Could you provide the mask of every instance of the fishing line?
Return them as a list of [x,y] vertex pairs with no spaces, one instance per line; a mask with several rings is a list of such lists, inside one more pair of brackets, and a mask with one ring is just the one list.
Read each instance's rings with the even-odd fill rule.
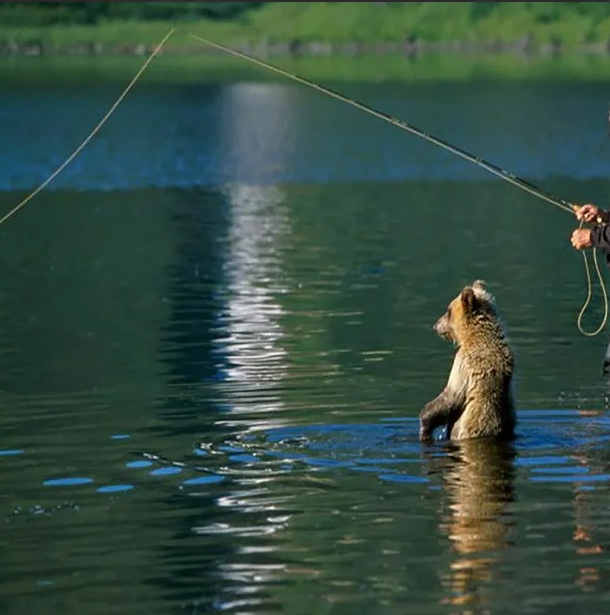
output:
[[[576,209],[575,205],[563,199],[557,197],[489,162],[424,131],[417,127],[379,111],[363,103],[280,68],[267,62],[191,33],[191,37],[210,46],[268,69],[352,106],[432,143],[467,160],[525,191],[573,215]],[[588,291],[586,300],[577,318],[577,327],[583,335],[591,337],[598,335],[603,329],[607,321],[609,313],[609,303],[607,293],[597,257],[597,252],[593,248],[593,259],[604,301],[604,315],[601,325],[595,330],[591,332],[585,331],[582,326],[582,318],[592,299],[592,284],[588,260],[584,249],[582,253],[586,274]],[[582,228],[582,220],[578,228]]]
[[150,55],[142,66],[111,107],[85,139],[59,167],[43,182],[32,192],[6,214],[0,218],[0,225],[1,225],[23,207],[37,194],[41,191],[67,167],[85,147],[106,122],[122,102],[125,97],[129,92],[170,37],[174,33],[175,29],[171,29],[163,38]]
[[[587,297],[579,313],[577,320],[577,327],[583,336],[593,337],[599,334],[605,326],[609,315],[609,304],[607,291],[599,265],[596,250],[592,249],[593,255],[593,259],[604,302],[604,315],[601,323],[598,328],[590,332],[584,330],[581,323],[583,317],[592,298],[592,282],[588,262],[585,251],[582,251],[587,281]],[[582,228],[583,223],[582,219],[578,228]]]
[[412,133],[480,166],[501,178],[542,199],[566,211],[573,213],[573,205],[565,200],[557,198],[543,191],[538,187],[523,180],[492,164],[457,147],[414,126],[355,100],[301,77],[292,74],[278,67],[243,53],[213,42],[191,33],[190,36],[202,42],[257,64],[310,87],[390,123],[397,127]]
[[[494,165],[416,127],[357,101],[306,79],[292,74],[282,69],[261,60],[190,33],[191,37],[213,47],[256,64],[328,95],[422,138],[469,161],[527,192],[565,211],[573,213],[576,208],[573,204],[549,194],[538,187]],[[1,226],[58,176],[76,157],[99,131],[123,101],[175,30],[173,27],[162,39],[108,111],[83,141],[53,173],[33,191],[0,219]],[[608,297],[597,258],[597,252],[593,249],[593,260],[604,299],[604,317],[600,326],[594,332],[586,332],[581,325],[582,318],[592,299],[592,284],[586,252],[582,250],[588,287],[588,294],[577,320],[577,326],[582,335],[595,336],[602,331],[607,321],[609,313]]]

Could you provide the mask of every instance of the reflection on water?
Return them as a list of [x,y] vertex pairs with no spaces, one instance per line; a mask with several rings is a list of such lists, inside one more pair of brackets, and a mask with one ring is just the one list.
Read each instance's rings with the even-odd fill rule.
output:
[[[276,297],[286,291],[281,279],[279,243],[290,232],[280,188],[229,184],[224,190],[228,203],[228,235],[225,247],[225,287],[223,295],[225,305],[220,312],[218,335],[214,343],[223,361],[220,391],[223,399],[223,416],[216,424],[244,429],[244,416],[250,429],[268,427],[283,420],[273,417],[285,409],[281,391],[282,380],[287,377],[286,350],[283,346],[284,334],[281,322],[284,311]],[[193,527],[193,533],[204,536],[225,536],[240,540],[239,552],[219,563],[218,575],[227,586],[226,595],[215,603],[216,609],[243,612],[265,605],[269,600],[267,587],[280,581],[284,567],[281,563],[265,561],[276,549],[271,545],[259,545],[257,539],[272,536],[285,527],[290,518],[282,508],[288,497],[278,496],[268,485],[274,478],[260,476],[256,457],[234,449],[229,456],[231,463],[240,462],[251,469],[237,472],[227,493],[216,500],[220,519]]]
[[[603,613],[608,608],[603,566],[607,539],[610,422],[606,413],[607,384],[598,378],[605,339],[581,337],[573,325],[584,294],[581,260],[567,244],[574,221],[540,203],[370,119],[291,86],[255,84],[143,86],[72,170],[2,229],[0,247],[0,399],[2,406],[0,454],[0,508],[7,532],[1,556],[0,613],[107,613],[110,606],[129,615],[179,613],[404,613],[405,606],[422,613]],[[596,117],[605,122],[605,92],[596,85],[512,86],[430,84],[418,87],[346,85],[357,96],[540,180],[564,198],[602,202],[609,185],[602,177],[608,154]],[[518,358],[519,439],[510,447],[481,442],[422,448],[417,440],[417,413],[445,381],[453,349],[430,330],[434,321],[464,282],[484,277],[501,305]],[[0,132],[14,147],[0,173],[0,209],[7,210],[84,134],[110,94],[107,87],[84,89],[21,87],[5,88],[0,105]]]
[[[588,481],[574,481],[573,488],[574,521],[573,538],[575,551],[580,557],[576,564],[577,571],[573,582],[584,590],[594,592],[597,588],[600,581],[599,556],[603,557],[605,550],[596,537],[598,533],[596,520],[592,514],[594,510],[591,500],[594,490]],[[572,455],[573,460],[583,476],[593,474],[589,457],[589,446],[582,446],[575,450]],[[601,411],[579,411],[579,415],[587,419],[601,416]]]
[[[491,179],[489,173],[421,139],[319,93],[292,84],[230,83],[220,86],[205,83],[166,87],[142,80],[97,136],[51,185],[67,189],[119,190],[203,186],[216,188],[227,183],[274,185],[280,183],[332,184],[337,182],[476,181]],[[565,84],[487,83],[437,84],[341,84],[340,91],[384,112],[403,119],[523,177],[534,179],[565,198],[585,198],[564,193],[555,182],[557,177],[604,181],[610,160],[606,127],[607,95],[604,83],[582,83],[575,88]],[[0,190],[31,190],[59,166],[98,121],[116,97],[116,88],[106,84],[84,87],[78,83],[37,90],[33,84],[0,83],[0,132],[7,143],[20,143],[5,160],[0,178]],[[507,185],[502,191],[519,198],[515,188]],[[44,113],[40,111],[40,97],[44,97]],[[534,207],[550,207],[534,201]]]
[[482,608],[489,609],[494,604],[488,593],[492,584],[494,567],[501,559],[497,553],[515,541],[510,535],[510,526],[514,524],[510,508],[515,499],[514,486],[515,475],[513,463],[515,452],[511,446],[492,442],[464,442],[446,458],[448,464],[444,471],[444,489],[448,503],[440,529],[451,541],[455,556],[444,579],[450,596],[446,601],[455,606],[460,605],[465,606],[465,612],[476,612]]
[[[282,216],[282,197],[279,189],[239,185],[226,188],[230,205],[228,241],[226,247],[226,308],[224,312],[222,334],[214,341],[225,358],[224,379],[226,384],[223,388],[232,414],[280,411],[283,406],[277,388],[287,372],[286,359],[287,351],[282,347],[283,335],[281,320],[284,310],[275,297],[287,290],[282,286],[277,243],[288,233],[287,222]],[[253,408],[252,398],[257,396],[264,399]]]
[[241,175],[260,176],[269,158],[278,155],[288,165],[290,161],[290,144],[284,129],[289,126],[292,107],[290,89],[264,84],[234,84],[223,89],[222,142],[219,157],[231,171],[232,179],[223,189],[228,202],[228,236],[226,244],[224,265],[226,285],[223,291],[226,307],[222,310],[221,333],[214,341],[226,361],[223,369],[224,393],[231,418],[224,424],[231,425],[235,415],[263,413],[262,425],[269,425],[268,413],[282,411],[283,404],[278,388],[287,373],[286,350],[283,346],[284,335],[281,320],[285,312],[277,296],[288,291],[282,279],[281,242],[290,235],[290,225],[284,201],[285,194],[281,187],[243,184],[238,181]]

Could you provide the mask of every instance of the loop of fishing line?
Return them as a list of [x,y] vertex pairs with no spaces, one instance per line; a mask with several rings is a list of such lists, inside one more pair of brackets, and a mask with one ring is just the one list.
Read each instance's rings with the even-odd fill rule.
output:
[[[545,192],[538,187],[494,165],[416,127],[339,93],[259,59],[204,38],[190,32],[191,37],[210,46],[268,69],[359,109],[367,113],[428,141],[469,161],[516,186],[522,190],[574,215],[574,208],[573,204]],[[607,293],[597,257],[597,252],[593,249],[593,258],[604,301],[604,316],[601,325],[594,332],[586,332],[581,325],[582,318],[590,303],[592,295],[592,284],[586,252],[582,252],[584,263],[588,290],[587,297],[577,319],[577,327],[582,334],[590,337],[598,335],[603,329],[607,321],[609,312],[609,305]]]
[[[587,297],[579,313],[577,320],[577,328],[582,335],[589,337],[593,337],[599,334],[605,326],[609,315],[609,301],[607,291],[598,261],[597,251],[593,248],[593,259],[595,267],[604,301],[604,315],[601,323],[598,328],[591,332],[585,331],[582,326],[582,319],[592,299],[592,284],[587,255],[583,249],[582,253],[587,281]],[[582,219],[578,227],[581,229],[583,225]]]

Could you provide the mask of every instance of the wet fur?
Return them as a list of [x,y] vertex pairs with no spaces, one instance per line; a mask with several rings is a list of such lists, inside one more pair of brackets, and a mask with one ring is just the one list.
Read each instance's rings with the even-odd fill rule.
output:
[[514,356],[498,314],[494,297],[490,294],[482,280],[477,280],[472,285],[466,286],[450,304],[447,310],[435,324],[434,329],[439,335],[453,342],[458,347],[445,389],[434,399],[424,406],[420,414],[420,437],[422,441],[431,440],[433,431],[438,427],[447,426],[447,437],[454,440],[488,437],[513,439],[516,422],[512,385],[514,369]]

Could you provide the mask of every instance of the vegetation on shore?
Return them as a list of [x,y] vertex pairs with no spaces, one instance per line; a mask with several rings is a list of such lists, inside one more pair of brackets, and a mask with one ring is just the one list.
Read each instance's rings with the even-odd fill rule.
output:
[[567,47],[585,43],[604,42],[610,39],[610,3],[602,2],[212,2],[131,2],[11,3],[0,3],[0,42],[37,40],[46,46],[98,43],[109,45],[141,43],[147,45],[156,43],[173,24],[185,31],[191,30],[227,44],[236,44],[264,40],[271,42],[301,41],[346,42],[397,42],[412,37],[430,42],[481,42],[488,41],[511,42],[529,36],[536,42],[559,42]]

